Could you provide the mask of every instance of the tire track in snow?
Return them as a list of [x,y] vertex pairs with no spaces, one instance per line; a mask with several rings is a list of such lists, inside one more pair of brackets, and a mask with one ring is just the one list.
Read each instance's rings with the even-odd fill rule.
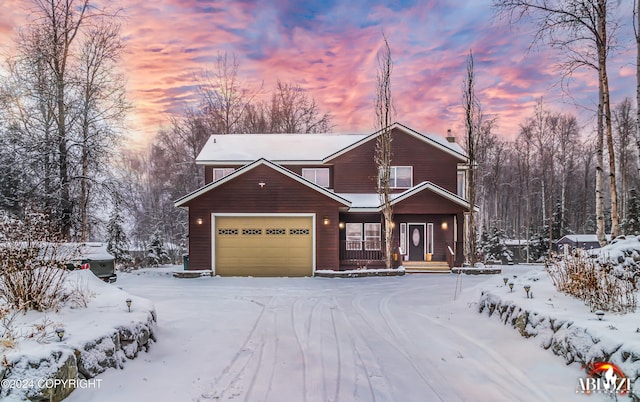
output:
[[515,381],[519,388],[518,392],[512,397],[517,398],[527,391],[531,396],[535,395],[536,399],[542,401],[551,401],[548,396],[540,392],[539,387],[532,386],[530,379],[518,368],[495,352],[493,349],[487,347],[456,327],[448,325],[437,319],[422,313],[417,313],[417,315],[426,319],[432,323],[450,331],[468,343],[473,345],[496,363],[493,367],[500,367],[505,371],[505,375],[498,375],[492,376],[492,381],[503,384],[503,390],[508,390],[514,386]]
[[[297,306],[301,298],[296,298],[292,304],[290,316],[291,318],[291,323],[295,339],[300,352],[301,357],[302,361],[302,381],[303,401],[306,402],[307,400],[307,359],[305,351],[305,347],[300,339],[300,337],[296,328],[295,310],[296,304]],[[309,334],[311,324],[309,321],[309,326],[307,331]],[[303,329],[305,328],[304,321],[303,322]]]
[[391,389],[387,379],[384,375],[383,371],[378,362],[375,355],[362,336],[351,323],[347,314],[338,304],[336,309],[340,312],[341,317],[346,327],[350,329],[349,334],[350,343],[354,359],[354,369],[356,369],[354,395],[357,401],[357,367],[360,366],[365,375],[371,396],[373,401],[393,401],[390,389]]
[[[262,321],[266,311],[273,306],[274,300],[271,296],[266,304],[251,301],[262,307],[249,333],[230,363],[225,368],[219,377],[215,379],[211,390],[197,399],[198,401],[209,400],[223,400],[229,391],[234,391],[233,388],[245,371],[255,353],[255,347],[250,347],[251,343],[255,342],[256,333]],[[262,350],[264,346],[264,334],[258,338],[261,340],[257,343],[258,347]],[[237,391],[228,397],[230,399],[239,396],[241,392]]]
[[[381,330],[374,324],[376,320],[371,319],[370,315],[362,305],[362,300],[368,296],[362,295],[357,297],[353,300],[352,305],[365,323],[382,339],[398,352],[413,368],[416,373],[437,399],[441,401],[447,400],[437,391],[432,382],[441,383],[446,383],[446,379],[439,374],[436,370],[430,370],[428,377],[423,371],[407,351],[400,346],[405,340],[397,333],[395,328],[389,322],[386,316],[383,314],[380,306],[383,301],[387,301],[396,295],[406,292],[403,290],[385,295],[377,304],[378,312],[383,320],[385,325],[393,334],[393,338],[389,336],[387,332]],[[432,365],[427,365],[427,367],[432,367]]]

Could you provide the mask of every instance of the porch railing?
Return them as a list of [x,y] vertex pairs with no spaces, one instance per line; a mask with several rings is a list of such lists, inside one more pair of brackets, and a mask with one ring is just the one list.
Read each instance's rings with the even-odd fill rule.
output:
[[340,242],[340,260],[342,265],[364,266],[368,266],[384,264],[385,253],[384,252],[384,248],[380,241],[375,240],[361,241],[343,241]]

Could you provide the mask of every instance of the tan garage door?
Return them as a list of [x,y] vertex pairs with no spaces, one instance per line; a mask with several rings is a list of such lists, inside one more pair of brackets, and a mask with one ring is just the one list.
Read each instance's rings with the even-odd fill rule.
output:
[[215,274],[223,276],[311,276],[313,259],[313,229],[311,217],[283,217],[279,216],[259,217],[238,217],[216,216],[215,221]]

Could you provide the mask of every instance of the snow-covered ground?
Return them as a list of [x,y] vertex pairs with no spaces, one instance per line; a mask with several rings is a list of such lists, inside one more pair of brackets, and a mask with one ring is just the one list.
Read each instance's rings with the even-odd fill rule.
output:
[[[192,401],[475,401],[540,401],[603,400],[601,395],[584,396],[575,394],[577,382],[584,374],[577,365],[565,366],[562,359],[543,349],[536,338],[524,339],[515,330],[476,312],[481,289],[499,286],[502,276],[461,276],[445,274],[416,274],[399,277],[341,278],[217,278],[177,279],[171,276],[174,267],[142,270],[120,275],[117,284],[127,292],[153,300],[158,318],[157,343],[122,370],[109,370],[99,376],[102,380],[100,389],[78,389],[67,399],[72,402],[125,400]],[[539,266],[517,266],[507,268],[509,276],[543,268]]]

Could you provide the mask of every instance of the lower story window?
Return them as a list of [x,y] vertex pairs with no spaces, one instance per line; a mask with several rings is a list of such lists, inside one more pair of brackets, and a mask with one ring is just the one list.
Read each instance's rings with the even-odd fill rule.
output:
[[362,250],[362,223],[346,223],[346,250]]
[[365,223],[364,225],[365,231],[364,229],[365,239],[365,250],[381,250],[381,223]]
[[346,250],[362,250],[364,243],[364,249],[368,251],[381,250],[381,223],[346,223]]

